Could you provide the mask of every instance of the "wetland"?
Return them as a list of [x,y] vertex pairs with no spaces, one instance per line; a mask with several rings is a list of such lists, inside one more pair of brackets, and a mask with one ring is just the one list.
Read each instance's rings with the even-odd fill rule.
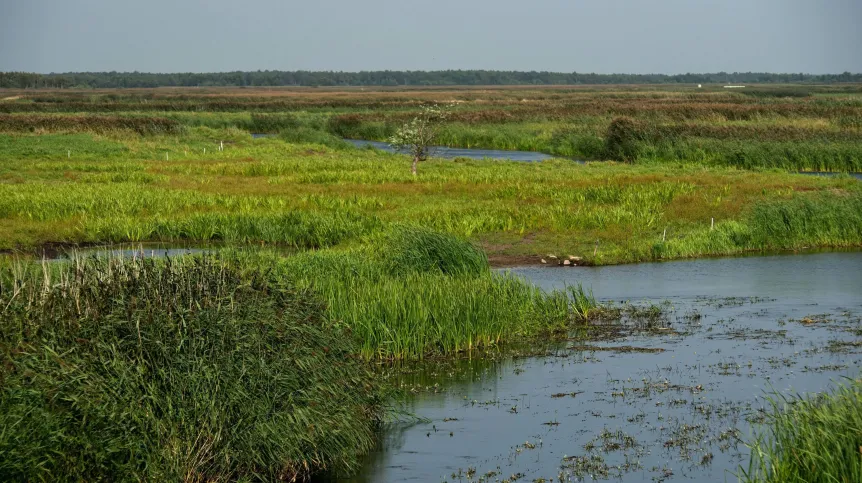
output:
[[[417,366],[392,377],[409,392],[405,408],[426,420],[389,425],[357,481],[734,481],[750,460],[746,443],[765,419],[766,397],[776,392],[786,395],[821,392],[846,378],[859,378],[862,361],[862,296],[862,252],[701,260],[579,269],[531,268],[511,270],[548,290],[579,282],[603,296],[599,300],[621,308],[631,303],[644,309],[623,316],[611,332],[573,333],[570,340],[496,358]],[[649,307],[660,307],[650,316]]]
[[[612,86],[403,89],[234,89],[2,90],[0,119],[0,429],[0,461],[1,480],[299,481],[311,478],[371,481],[732,480],[749,468],[749,445],[769,429],[777,410],[768,397],[810,396],[816,409],[802,413],[830,418],[837,434],[855,438],[841,418],[858,407],[819,405],[822,391],[859,378],[862,199],[859,84],[770,88],[768,96],[726,91],[719,86]],[[413,173],[410,158],[381,145],[427,106],[452,106],[433,144],[441,147]]]

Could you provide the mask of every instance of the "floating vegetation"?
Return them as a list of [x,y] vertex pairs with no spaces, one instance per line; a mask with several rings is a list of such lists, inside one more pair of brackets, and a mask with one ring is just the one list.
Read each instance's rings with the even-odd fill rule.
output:
[[576,345],[567,347],[568,350],[579,352],[594,351],[619,352],[620,353],[660,353],[665,352],[666,349],[662,348],[651,348],[627,346],[606,346],[584,345]]

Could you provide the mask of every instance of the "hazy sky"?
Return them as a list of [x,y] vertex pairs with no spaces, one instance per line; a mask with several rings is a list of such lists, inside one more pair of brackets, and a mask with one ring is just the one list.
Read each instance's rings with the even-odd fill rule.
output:
[[203,72],[238,70],[421,70],[454,69],[541,70],[610,73],[672,73],[730,71],[755,71],[819,73],[862,72],[862,0],[300,0],[0,0],[0,71],[19,70],[40,72],[95,71]]

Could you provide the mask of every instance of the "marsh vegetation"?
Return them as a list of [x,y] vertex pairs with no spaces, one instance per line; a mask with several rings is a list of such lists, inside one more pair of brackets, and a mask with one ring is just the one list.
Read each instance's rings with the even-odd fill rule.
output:
[[[297,479],[353,474],[412,393],[422,392],[398,379],[420,364],[427,371],[472,359],[508,361],[551,354],[582,364],[626,356],[643,363],[674,351],[663,343],[703,331],[702,306],[674,316],[674,302],[613,303],[581,280],[591,266],[767,251],[859,247],[862,242],[862,184],[850,176],[799,176],[795,170],[859,171],[861,94],[855,85],[833,87],[771,87],[740,93],[663,88],[447,89],[395,91],[295,90],[10,91],[0,106],[0,304],[0,427],[21,429],[0,431],[0,479],[143,479],[201,481]],[[412,157],[356,147],[343,138],[386,140],[430,104],[453,102],[452,109],[433,132],[440,143],[451,146],[530,150],[591,160],[581,165],[568,158],[522,163],[485,159],[426,159],[417,175],[411,174]],[[643,467],[644,437],[612,426],[593,432],[576,456],[558,458],[560,475],[576,480],[588,474],[624,476],[638,469],[670,479],[670,467]],[[705,468],[738,438],[733,429],[689,423],[678,415],[668,426],[652,421],[686,460]],[[622,377],[612,383],[605,402],[665,392],[661,407],[721,411],[694,404],[698,381],[633,385]],[[191,255],[162,258],[77,256],[75,246],[149,242],[211,247]],[[547,284],[530,272],[493,270],[495,266],[538,265],[543,261],[578,262],[541,271],[567,275],[566,284]],[[470,407],[505,409],[506,416],[530,413],[529,399],[501,400],[468,397]],[[786,340],[782,331],[723,330],[726,340]],[[828,345],[829,353],[855,356],[859,342],[842,331]],[[751,367],[735,360],[710,360],[704,370],[735,376]],[[820,374],[850,368],[816,352],[809,373]],[[554,401],[583,401],[578,384],[554,390]],[[542,414],[540,425],[548,430],[569,424],[564,413]],[[69,260],[38,262],[47,247],[71,250]],[[542,450],[533,432],[515,448],[518,455]],[[467,478],[503,474],[494,466],[481,473],[470,467],[452,472]],[[755,300],[721,299],[706,307],[738,309]],[[455,381],[437,381],[424,387],[445,393]],[[456,419],[448,415],[445,437],[456,438]],[[779,350],[769,364],[780,367],[789,356]],[[713,327],[725,328],[734,322],[713,317]],[[798,330],[835,324],[790,324]]]

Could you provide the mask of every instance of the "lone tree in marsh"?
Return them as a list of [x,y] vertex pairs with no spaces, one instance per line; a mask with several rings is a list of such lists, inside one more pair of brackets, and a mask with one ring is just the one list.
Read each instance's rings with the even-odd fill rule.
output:
[[424,106],[418,115],[411,121],[400,127],[389,140],[390,145],[397,150],[407,152],[413,157],[412,168],[412,175],[417,175],[418,163],[427,159],[430,155],[434,141],[441,126],[448,116],[452,104],[442,105],[433,104]]

